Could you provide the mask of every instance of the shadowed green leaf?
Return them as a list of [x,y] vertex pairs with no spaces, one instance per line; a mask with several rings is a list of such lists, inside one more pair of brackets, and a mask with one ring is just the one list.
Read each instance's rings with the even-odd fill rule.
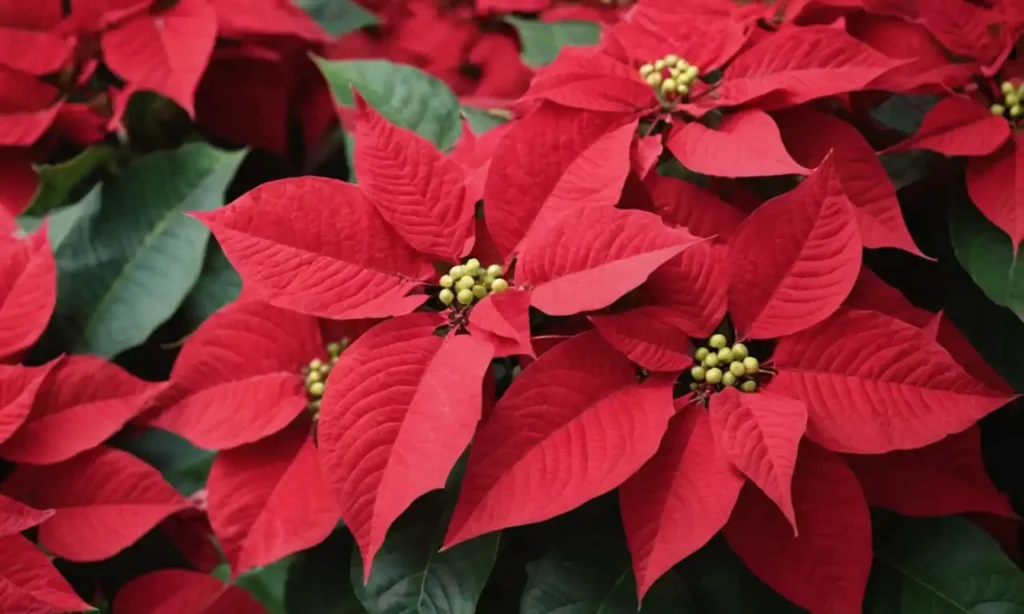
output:
[[596,23],[584,21],[568,21],[546,22],[509,16],[504,20],[517,29],[523,46],[521,56],[524,63],[535,68],[543,67],[554,61],[564,46],[589,46],[597,43],[600,36],[600,26]]
[[351,0],[296,0],[296,4],[302,8],[322,26],[331,36],[338,37],[353,31],[379,22],[376,16]]
[[1010,237],[992,223],[971,203],[963,199],[950,206],[950,229],[953,246],[958,260],[974,281],[995,304],[1012,309],[1019,317],[1024,317],[1024,264],[1021,260],[1024,255],[1019,248],[1015,254]]

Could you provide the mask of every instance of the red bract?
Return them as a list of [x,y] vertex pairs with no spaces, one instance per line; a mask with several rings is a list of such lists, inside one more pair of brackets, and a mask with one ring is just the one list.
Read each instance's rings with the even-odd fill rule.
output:
[[173,614],[185,612],[200,614],[265,614],[266,609],[242,588],[225,584],[209,575],[186,570],[169,569],[149,573],[138,577],[119,590],[113,604],[113,614]]

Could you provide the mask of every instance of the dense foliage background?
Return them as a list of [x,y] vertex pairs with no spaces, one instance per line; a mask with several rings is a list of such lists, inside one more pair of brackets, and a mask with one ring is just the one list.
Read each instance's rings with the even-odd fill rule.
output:
[[[1024,425],[1016,392],[1024,389],[1024,272],[1016,267],[1024,234],[1021,34],[1024,6],[1016,0],[33,0],[0,0],[0,420],[0,612],[357,614],[443,613],[1024,612],[1018,513],[1024,508]],[[395,423],[412,432],[377,445]]]

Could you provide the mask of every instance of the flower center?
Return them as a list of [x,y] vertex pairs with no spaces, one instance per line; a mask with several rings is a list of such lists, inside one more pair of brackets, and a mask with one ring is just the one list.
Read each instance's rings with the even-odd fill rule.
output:
[[689,95],[692,84],[700,77],[700,68],[673,54],[668,54],[663,58],[651,63],[642,65],[639,69],[639,75],[667,101],[674,101]]
[[1003,97],[1001,103],[993,103],[990,107],[990,112],[996,116],[1003,116],[1011,121],[1015,121],[1023,115],[1024,113],[1021,103],[1024,98],[1024,83],[1021,83],[1019,87],[1008,81],[1003,81],[1000,86],[1001,92]]
[[501,293],[509,288],[508,282],[502,278],[504,272],[502,266],[494,264],[484,268],[476,258],[471,258],[465,264],[453,266],[448,274],[441,276],[438,283],[441,287],[438,297],[444,305],[449,306],[454,302],[456,308],[468,307],[476,301],[483,298],[492,293]]
[[321,400],[325,392],[327,379],[332,368],[337,362],[342,351],[348,346],[349,341],[346,337],[339,341],[328,343],[326,349],[329,357],[327,362],[319,358],[314,358],[299,371],[305,378],[305,384],[307,395],[307,410],[311,412],[314,420],[318,420]]
[[759,360],[750,355],[747,347],[742,343],[735,343],[730,346],[725,335],[717,334],[711,336],[706,347],[698,347],[694,354],[695,365],[690,369],[690,389],[702,398],[728,387],[735,387],[746,393],[755,393],[765,372],[761,368]]

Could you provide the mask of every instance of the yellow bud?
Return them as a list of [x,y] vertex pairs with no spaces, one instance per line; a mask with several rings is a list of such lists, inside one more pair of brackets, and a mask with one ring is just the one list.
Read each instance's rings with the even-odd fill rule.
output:
[[738,360],[733,362],[729,366],[729,371],[737,377],[745,375],[746,371],[742,361]]
[[989,109],[991,114],[995,116],[1002,116],[1006,111],[1006,106],[999,104],[992,104]]
[[735,360],[741,360],[745,358],[749,355],[749,351],[745,344],[741,343],[737,343],[732,346],[732,350],[733,354]]
[[758,373],[760,369],[759,361],[753,357],[749,356],[743,360],[743,364],[748,375],[752,375]]
[[486,274],[492,277],[497,278],[501,276],[504,272],[502,266],[497,264],[492,264],[486,269]]
[[463,267],[456,265],[451,268],[449,272],[449,276],[453,279],[458,279],[464,276]]
[[325,386],[323,382],[317,382],[309,385],[308,390],[310,394],[316,397],[322,396],[325,390]]
[[700,72],[699,67],[692,65],[687,68],[686,73],[685,73],[689,81],[695,80],[699,76]]
[[318,372],[322,375],[320,376],[326,377],[329,373],[332,365],[326,364],[322,366],[321,366]]
[[491,285],[491,290],[494,292],[501,293],[508,289],[509,286],[507,281],[503,279],[496,279]]
[[727,347],[718,350],[717,354],[721,363],[730,363],[734,358],[733,353],[731,349]]
[[1005,96],[1005,102],[1006,106],[1011,107],[1015,105],[1020,103],[1020,97],[1016,93],[1012,93]]
[[664,57],[664,61],[669,65],[674,65],[680,61],[680,57],[674,54],[669,54]]
[[674,79],[679,78],[682,72],[678,69],[674,68],[670,68],[669,70],[670,76]]
[[757,387],[757,383],[753,380],[749,380],[744,382],[740,385],[740,389],[744,392],[748,393],[752,393],[756,391]]
[[688,85],[684,83],[680,83],[677,85],[676,92],[681,96],[688,96],[690,89]]
[[721,383],[723,378],[723,374],[721,370],[717,368],[712,368],[707,370],[705,377],[706,381],[710,384],[716,384]]
[[707,357],[709,353],[708,349],[704,347],[699,347],[696,351],[694,355],[695,360],[702,362]]
[[439,283],[442,287],[446,288],[450,288],[453,286],[454,282],[453,278],[449,275],[445,275],[440,278]]
[[480,264],[479,260],[475,258],[470,258],[464,265],[464,270],[466,275],[475,275],[480,269]]
[[481,285],[474,285],[471,289],[476,298],[482,298],[486,296],[488,292],[488,289]]
[[645,78],[653,72],[654,72],[655,68],[652,64],[644,64],[639,68],[639,72],[640,76]]
[[451,304],[455,297],[454,293],[450,289],[446,289],[441,290],[439,294],[439,298],[443,304],[447,306]]
[[699,385],[695,382],[691,382],[689,386],[690,390],[692,391],[696,391],[699,387]]
[[1003,94],[1007,95],[1015,91],[1014,85],[1009,81],[1004,81],[1000,84],[1000,88]]
[[341,343],[337,342],[332,342],[327,344],[326,348],[328,352],[332,357],[336,357],[342,352],[344,348]]
[[719,359],[717,353],[709,353],[704,359],[702,364],[706,367],[713,367],[719,364]]
[[468,305],[472,303],[475,297],[471,289],[461,289],[457,295],[457,299],[460,304],[464,305]]
[[728,387],[736,386],[737,381],[736,376],[731,372],[725,372],[722,377],[722,384]]
[[1020,117],[1022,113],[1022,108],[1020,104],[1016,104],[1009,108],[1009,115],[1014,118]]
[[664,59],[660,59],[662,60],[657,60],[654,64],[654,66],[655,70],[659,71],[664,69],[667,65]]
[[320,370],[313,370],[306,376],[306,380],[307,386],[322,380],[322,375]]
[[679,70],[684,71],[690,67],[689,63],[684,60],[680,59],[677,63],[676,61],[675,67]]
[[711,336],[709,340],[709,346],[717,350],[723,348],[727,345],[727,340],[725,335],[719,333]]
[[657,72],[647,75],[646,81],[650,86],[654,87],[658,87],[662,82],[663,78],[661,74]]
[[459,290],[470,289],[475,283],[475,279],[467,274],[459,279],[456,283],[456,289]]
[[676,82],[670,78],[663,81],[661,88],[663,94],[668,94],[670,93],[675,94]]
[[497,278],[492,276],[488,274],[489,275],[485,275],[481,281],[481,283],[485,288],[490,289],[493,283]]
[[324,364],[322,360],[318,359],[314,359],[309,362],[308,366],[312,370],[317,370]]

